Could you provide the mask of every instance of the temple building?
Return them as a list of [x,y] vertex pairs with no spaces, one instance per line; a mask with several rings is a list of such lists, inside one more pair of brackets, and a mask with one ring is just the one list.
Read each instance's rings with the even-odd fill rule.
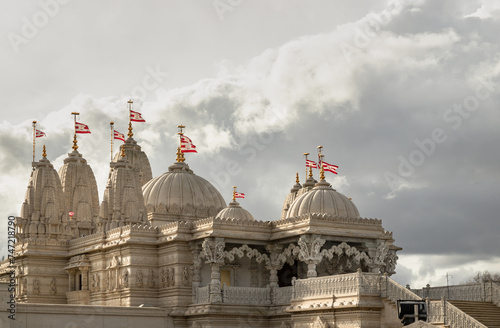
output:
[[[326,180],[322,170],[317,182],[310,170],[308,180],[301,184],[298,177],[284,200],[281,216],[273,221],[260,221],[236,201],[235,192],[228,205],[217,189],[207,180],[192,172],[179,146],[175,162],[160,175],[153,177],[148,157],[130,134],[111,162],[106,187],[99,204],[97,185],[92,169],[75,146],[58,172],[49,161],[45,148],[41,160],[34,162],[20,216],[15,218],[16,238],[14,262],[3,261],[0,272],[6,287],[10,278],[15,279],[15,321],[7,319],[8,311],[1,320],[2,327],[157,327],[402,327],[396,308],[396,300],[419,300],[423,297],[391,280],[396,268],[398,247],[392,233],[383,228],[381,220],[362,217],[353,201],[339,192]],[[436,315],[434,325],[445,326],[443,316]],[[9,302],[10,293],[2,291],[2,302]],[[443,302],[433,304],[436,311]]]

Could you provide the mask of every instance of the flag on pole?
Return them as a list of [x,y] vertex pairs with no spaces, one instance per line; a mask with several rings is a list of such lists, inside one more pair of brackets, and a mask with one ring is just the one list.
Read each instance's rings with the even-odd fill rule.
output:
[[46,135],[43,131],[36,129],[35,132],[36,130],[35,137],[37,138],[41,137],[45,137]]
[[327,163],[323,161],[322,164],[324,172],[325,171],[331,172],[332,173],[337,174],[336,169],[337,171],[338,166]]
[[84,134],[91,133],[89,129],[88,125],[82,124],[84,123],[75,122],[75,133],[80,133]]
[[234,192],[234,197],[237,198],[243,198],[241,199],[245,198],[245,194],[243,193],[238,192]]
[[146,122],[143,118],[141,114],[141,113],[130,110],[130,121],[137,122]]
[[125,142],[125,135],[115,130],[113,130],[114,132],[114,139],[120,140],[124,142]]
[[318,168],[318,167],[317,163],[311,160],[306,159],[306,167],[317,168]]
[[192,143],[191,139],[184,135],[180,135],[181,152],[184,153],[192,152],[193,153],[197,153],[196,148],[196,146]]

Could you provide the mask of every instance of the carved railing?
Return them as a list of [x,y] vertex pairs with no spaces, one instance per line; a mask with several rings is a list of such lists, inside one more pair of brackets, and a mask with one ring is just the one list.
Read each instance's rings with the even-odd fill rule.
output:
[[293,299],[304,298],[312,298],[337,296],[359,294],[379,294],[379,274],[357,272],[357,273],[339,275],[313,278],[295,280],[293,294]]
[[195,303],[199,304],[202,303],[209,303],[210,301],[210,293],[209,286],[204,286],[206,287],[196,287],[195,292]]
[[429,287],[416,290],[413,290],[416,294],[423,298],[427,298],[436,300],[444,298],[451,300],[474,301],[488,301],[488,293],[487,286],[481,283],[476,284],[471,284],[450,286],[434,287]]
[[428,322],[433,323],[443,323],[444,325],[445,319],[445,301],[443,300],[433,300],[427,302],[427,312]]
[[234,304],[255,305],[260,305],[265,306],[271,304],[270,293],[270,288],[242,287],[237,287],[224,285],[222,291],[222,303]]
[[395,281],[391,279],[386,275],[381,276],[380,286],[381,296],[382,296],[394,302],[398,300],[421,300],[422,298],[417,295],[410,290],[404,287]]
[[492,283],[491,286],[491,300],[495,305],[500,306],[500,285],[496,283]]
[[446,314],[445,323],[451,328],[489,328],[475,319],[448,302],[446,302]]
[[291,303],[293,292],[293,286],[286,286],[288,287],[274,288],[273,291],[273,297],[272,301],[273,305],[288,305]]

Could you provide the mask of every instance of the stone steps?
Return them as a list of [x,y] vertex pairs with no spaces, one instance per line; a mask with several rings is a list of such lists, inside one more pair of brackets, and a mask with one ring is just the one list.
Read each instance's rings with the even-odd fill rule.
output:
[[495,306],[493,303],[489,302],[463,301],[457,301],[449,300],[448,302],[461,310],[469,315],[489,328],[500,328],[500,307]]

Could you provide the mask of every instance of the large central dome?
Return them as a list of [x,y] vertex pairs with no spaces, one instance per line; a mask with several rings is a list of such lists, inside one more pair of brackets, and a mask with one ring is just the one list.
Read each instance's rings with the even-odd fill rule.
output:
[[313,213],[322,214],[328,214],[341,217],[354,218],[359,218],[360,216],[357,208],[351,200],[331,187],[329,183],[324,180],[320,180],[313,189],[303,194],[294,200],[287,212],[287,219],[305,214]]
[[147,210],[149,219],[155,224],[154,220],[165,221],[184,220],[205,218],[211,216],[215,216],[226,204],[223,198],[216,188],[209,182],[203,178],[194,174],[187,164],[182,162],[177,162],[169,167],[169,171],[157,177],[152,179],[143,186],[143,192],[144,200]]

